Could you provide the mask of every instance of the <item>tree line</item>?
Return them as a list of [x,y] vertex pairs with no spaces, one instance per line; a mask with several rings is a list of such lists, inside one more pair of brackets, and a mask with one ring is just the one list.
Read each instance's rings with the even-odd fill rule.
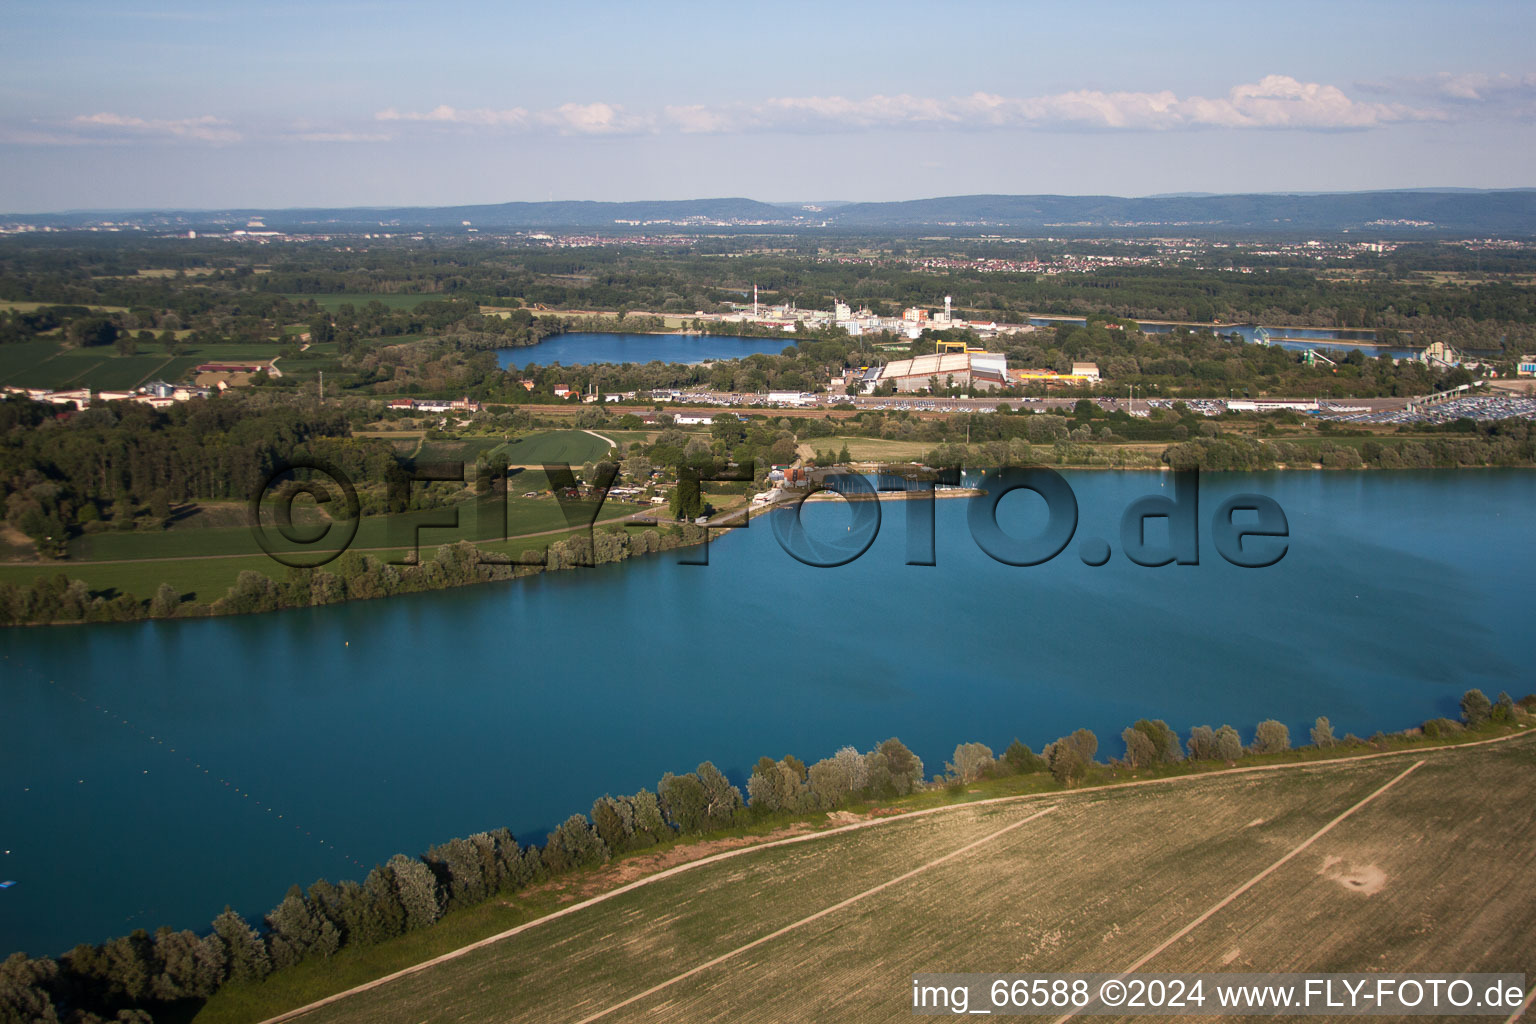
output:
[[131,593],[96,593],[83,581],[58,573],[21,585],[0,580],[0,626],[112,622],[249,614],[395,596],[517,578],[546,571],[560,571],[606,564],[702,542],[704,530],[682,523],[661,529],[634,530],[616,526],[595,527],[589,536],[577,534],[513,557],[488,553],[467,540],[438,546],[434,558],[404,565],[387,562],[364,552],[347,552],[323,568],[288,568],[279,579],[254,570],[242,570],[223,596],[206,603],[193,601],[169,583],[160,583],[153,596],[145,601]]
[[[413,858],[398,854],[372,869],[361,882],[318,880],[304,890],[295,884],[257,925],[227,906],[204,932],[142,929],[98,945],[80,944],[58,958],[12,954],[0,967],[0,1024],[93,1024],[110,1021],[151,1024],[154,1015],[194,1007],[231,982],[254,982],[307,961],[330,958],[343,948],[371,946],[431,926],[446,914],[656,845],[777,819],[811,815],[942,786],[957,792],[980,780],[1047,773],[1062,787],[1104,778],[1109,766],[1139,771],[1186,762],[1234,762],[1245,755],[1274,755],[1291,750],[1290,730],[1276,719],[1260,722],[1246,747],[1233,726],[1194,726],[1185,742],[1164,720],[1142,718],[1123,730],[1124,756],[1098,763],[1099,738],[1081,728],[1046,745],[1038,755],[1016,738],[1000,756],[978,741],[958,744],[943,773],[928,781],[922,760],[895,736],[862,753],[851,745],[809,765],[793,756],[759,758],[746,782],[746,795],[708,760],[685,774],[664,773],[653,791],[598,797],[587,814],[572,814],[547,835],[543,845],[521,845],[506,827],[450,840]],[[1461,732],[1524,722],[1536,711],[1536,694],[1515,702],[1506,692],[1493,701],[1474,688],[1460,700],[1461,722],[1438,717],[1405,734],[1445,739]],[[1386,736],[1336,738],[1328,718],[1318,717],[1309,735],[1314,750],[1385,745]]]

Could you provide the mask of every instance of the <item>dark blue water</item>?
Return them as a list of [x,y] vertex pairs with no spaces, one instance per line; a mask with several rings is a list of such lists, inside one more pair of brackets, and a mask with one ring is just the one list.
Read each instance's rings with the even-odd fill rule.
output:
[[[1046,565],[1018,569],[990,561],[968,536],[965,500],[938,501],[937,567],[906,567],[905,504],[886,503],[880,537],[863,557],[839,570],[805,567],[781,551],[765,518],[712,546],[709,567],[677,566],[677,552],[614,566],[440,593],[246,618],[0,631],[0,881],[0,949],[47,953],[159,923],[201,928],[229,902],[254,919],[277,903],[290,883],[359,876],[377,861],[496,825],[536,837],[604,792],[630,792],[710,758],[739,782],[760,755],[824,758],[846,743],[864,749],[897,734],[937,773],[958,742],[980,740],[1000,751],[1015,735],[1036,747],[1082,725],[1098,733],[1103,756],[1120,755],[1119,730],[1139,716],[1163,717],[1184,734],[1192,724],[1235,724],[1248,739],[1257,720],[1278,717],[1301,743],[1315,715],[1330,715],[1338,734],[1401,728],[1451,714],[1465,688],[1536,690],[1529,672],[1529,610],[1536,599],[1536,552],[1531,543],[1536,472],[1208,474],[1202,482],[1202,531],[1223,494],[1254,490],[1276,499],[1290,517],[1291,552],[1272,569],[1242,570],[1223,562],[1203,533],[1200,566],[1139,568],[1121,557],[1117,519],[1132,499],[1164,487],[1159,473],[1071,473],[1082,513],[1076,541]],[[1022,535],[1043,521],[1043,504],[1024,491],[1002,501],[1004,525]],[[846,537],[847,505],[806,508],[813,533]],[[1106,567],[1089,568],[1076,557],[1079,541],[1108,538],[1116,552]]]
[[794,345],[794,338],[753,338],[724,335],[677,334],[653,335],[591,332],[556,335],[532,346],[497,350],[498,362],[503,369],[515,369],[534,364],[547,366],[557,362],[566,366],[605,363],[643,363],[657,360],[667,363],[693,363],[712,360],[741,358],[755,354],[777,354]]

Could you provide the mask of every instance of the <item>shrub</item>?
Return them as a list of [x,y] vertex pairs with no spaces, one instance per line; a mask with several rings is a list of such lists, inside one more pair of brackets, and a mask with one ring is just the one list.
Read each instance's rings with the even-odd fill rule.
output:
[[1217,755],[1215,730],[1208,726],[1202,725],[1191,728],[1188,744],[1188,756],[1193,760],[1215,760]]
[[1492,704],[1481,690],[1473,688],[1467,691],[1461,699],[1460,706],[1463,721],[1471,728],[1476,728],[1489,721],[1492,710]]
[[1029,746],[1015,738],[1003,754],[1003,761],[1015,772],[1021,774],[1028,774],[1042,772],[1048,770],[1048,765],[1044,758],[1034,753]]
[[1229,725],[1224,725],[1215,732],[1216,758],[1225,761],[1234,761],[1242,756],[1243,748],[1239,735],[1235,729]]
[[955,749],[952,762],[946,765],[947,772],[964,782],[970,782],[980,778],[983,773],[994,763],[994,755],[990,748],[980,743],[966,743],[958,745]]
[[1290,741],[1287,726],[1275,720],[1265,720],[1256,727],[1255,739],[1251,747],[1253,753],[1262,754],[1283,752],[1290,748]]
[[1425,721],[1422,726],[1422,732],[1425,737],[1435,739],[1448,738],[1463,730],[1463,725],[1447,718],[1439,717]]
[[1081,776],[1092,762],[1098,745],[1096,736],[1090,730],[1080,729],[1069,735],[1059,739],[1048,746],[1045,753],[1053,777],[1062,784],[1068,784]]

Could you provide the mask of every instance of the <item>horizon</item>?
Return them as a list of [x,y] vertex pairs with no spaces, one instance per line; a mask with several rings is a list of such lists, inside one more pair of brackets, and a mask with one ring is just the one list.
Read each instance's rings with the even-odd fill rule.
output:
[[759,199],[749,195],[703,195],[672,199],[645,197],[621,199],[574,199],[552,200],[509,199],[492,201],[440,204],[418,203],[381,204],[264,206],[246,203],[201,207],[184,206],[84,207],[29,211],[0,211],[0,216],[27,217],[163,213],[202,214],[259,211],[270,213],[340,210],[368,210],[453,209],[461,207],[568,204],[624,205],[647,203],[672,203],[744,201],[784,208],[826,206],[885,205],[959,199],[1001,198],[1035,198],[1149,200],[1208,199],[1243,197],[1309,197],[1413,193],[1436,194],[1482,194],[1536,191],[1536,185],[1489,188],[1441,185],[1383,189],[1238,191],[1234,192],[1167,192],[1139,195],[1103,193],[973,193],[915,196],[882,200],[852,199],[790,200]]

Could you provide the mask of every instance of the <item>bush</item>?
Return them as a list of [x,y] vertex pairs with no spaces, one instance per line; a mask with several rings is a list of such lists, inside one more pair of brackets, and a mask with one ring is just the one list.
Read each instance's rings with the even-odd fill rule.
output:
[[1290,749],[1290,741],[1287,726],[1275,720],[1267,720],[1257,725],[1254,742],[1251,747],[1252,752],[1258,754],[1279,753]]
[[1133,727],[1128,727],[1121,732],[1126,749],[1125,761],[1131,768],[1142,768],[1150,766],[1158,760],[1156,747],[1147,735]]
[[1420,729],[1426,738],[1436,739],[1448,738],[1463,731],[1463,726],[1459,723],[1444,717],[1439,717],[1425,721]]
[[1069,735],[1059,739],[1048,746],[1045,753],[1053,777],[1064,786],[1081,777],[1092,762],[1098,745],[1096,736],[1090,730],[1080,729]]
[[1017,774],[1029,774],[1041,772],[1048,770],[1048,765],[1044,758],[1034,753],[1029,746],[1015,738],[1003,754],[1003,761]]
[[980,743],[959,744],[955,749],[952,762],[946,765],[947,771],[953,776],[963,782],[970,782],[980,778],[983,773],[994,763],[994,755],[990,748]]
[[1319,716],[1316,720],[1310,735],[1313,746],[1323,749],[1331,748],[1337,743],[1329,719],[1325,716]]
[[1229,725],[1224,725],[1215,732],[1216,755],[1217,759],[1225,761],[1235,761],[1242,756],[1243,748],[1238,732]]
[[1477,728],[1489,721],[1492,711],[1492,704],[1481,690],[1475,688],[1467,691],[1461,699],[1460,706],[1463,721],[1471,728]]

